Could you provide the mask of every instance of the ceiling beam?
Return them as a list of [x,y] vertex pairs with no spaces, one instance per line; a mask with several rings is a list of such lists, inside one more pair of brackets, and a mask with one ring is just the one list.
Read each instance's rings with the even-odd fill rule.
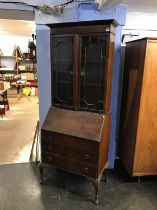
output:
[[0,9],[0,19],[8,19],[21,20],[25,20],[34,21],[35,19],[35,15],[33,11],[26,11],[16,10],[4,9]]

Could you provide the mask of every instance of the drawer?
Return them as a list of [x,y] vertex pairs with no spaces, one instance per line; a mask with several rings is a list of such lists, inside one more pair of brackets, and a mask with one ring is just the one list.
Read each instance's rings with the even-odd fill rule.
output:
[[51,165],[61,169],[67,170],[67,171],[79,174],[80,175],[87,176],[85,177],[97,178],[98,170],[99,169],[95,166],[86,164],[83,164],[74,160],[69,159],[65,157],[59,155],[42,152],[42,161],[43,163]]
[[83,139],[76,137],[66,135],[42,130],[41,133],[41,145],[45,150],[47,146],[48,150],[50,149],[49,146],[55,145],[66,148],[70,148],[70,150],[81,151],[85,154],[87,154],[90,150],[90,154],[96,155],[96,157],[98,157],[99,151],[99,142],[93,141],[94,140]]
[[68,147],[58,145],[44,144],[43,142],[42,147],[42,152],[46,152],[54,154],[56,154],[60,155],[69,159],[72,159],[83,163],[92,164],[97,166],[98,164],[98,156],[96,154],[92,154],[89,150],[88,152],[79,150],[78,148],[78,150]]

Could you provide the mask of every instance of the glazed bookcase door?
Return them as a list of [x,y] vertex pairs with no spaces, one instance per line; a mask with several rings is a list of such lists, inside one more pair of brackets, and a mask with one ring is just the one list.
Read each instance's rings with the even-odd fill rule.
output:
[[80,83],[80,108],[81,110],[98,112],[103,112],[104,110],[105,98],[105,85],[107,55],[108,40],[106,35],[102,35],[98,34],[100,35],[92,35],[82,36],[81,39],[81,52]]
[[60,107],[73,108],[74,103],[73,90],[73,78],[74,58],[74,37],[72,36],[53,36],[51,42],[52,40],[52,54],[52,82],[53,80],[52,90],[53,94],[52,95],[52,103],[55,105]]

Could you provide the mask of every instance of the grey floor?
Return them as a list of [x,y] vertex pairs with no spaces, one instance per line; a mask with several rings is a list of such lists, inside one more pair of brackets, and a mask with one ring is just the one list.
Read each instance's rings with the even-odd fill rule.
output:
[[122,167],[117,163],[116,170],[109,173],[109,182],[107,183],[102,182],[100,189],[100,202],[97,206],[91,202],[94,197],[94,190],[92,185],[82,177],[59,170],[48,168],[45,171],[45,184],[41,185],[39,183],[39,178],[38,169],[36,165],[32,163],[24,163],[22,164],[4,165],[0,166],[0,210],[71,210],[95,210],[93,209],[102,210],[157,210],[157,177],[151,177],[143,178],[141,183],[137,183],[135,179],[130,178],[125,172]]

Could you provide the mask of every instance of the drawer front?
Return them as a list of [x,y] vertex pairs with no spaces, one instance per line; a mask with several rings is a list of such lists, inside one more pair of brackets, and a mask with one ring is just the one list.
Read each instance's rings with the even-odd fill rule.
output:
[[51,165],[61,169],[67,170],[67,171],[75,173],[88,177],[97,178],[98,170],[99,169],[95,166],[89,165],[87,164],[83,164],[74,160],[71,160],[65,157],[59,155],[42,152],[42,161],[43,163]]
[[86,151],[91,151],[92,154],[97,154],[98,152],[99,146],[98,142],[90,140],[84,139],[79,138],[62,134],[56,133],[51,132],[42,130],[41,134],[42,142],[43,143],[47,143],[53,145],[57,145],[72,148],[77,150]]
[[67,136],[62,134],[58,134],[44,131],[43,133],[42,131],[41,146],[43,152],[48,152],[53,153],[66,157],[70,159],[75,159],[73,160],[79,161],[83,163],[98,165],[99,143],[98,145],[98,142],[96,142],[88,140],[75,138],[76,137]]
[[95,154],[91,154],[90,151],[86,152],[87,151],[82,151],[78,150],[68,147],[60,146],[56,145],[52,145],[44,144],[42,146],[42,151],[44,152],[53,153],[51,154],[56,154],[60,155],[69,159],[72,159],[80,162],[89,164],[98,165],[98,158]]

